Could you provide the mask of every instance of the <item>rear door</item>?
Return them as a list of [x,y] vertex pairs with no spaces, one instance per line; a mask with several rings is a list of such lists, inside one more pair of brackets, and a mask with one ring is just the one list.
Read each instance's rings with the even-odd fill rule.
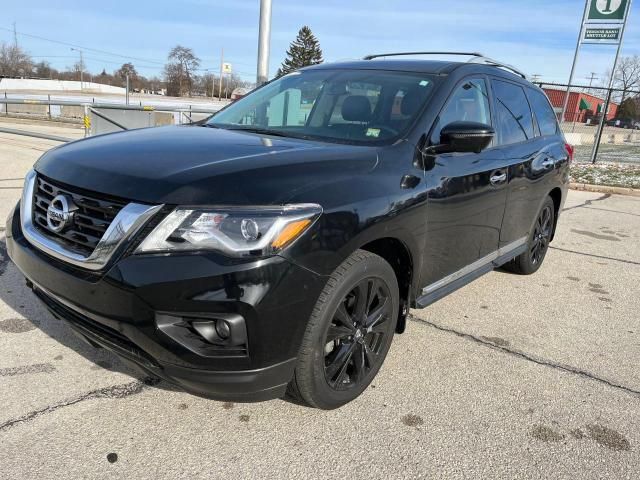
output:
[[[477,269],[485,258],[498,250],[500,231],[506,200],[507,174],[501,150],[491,145],[480,153],[454,153],[437,155],[425,173],[428,187],[428,216],[427,221],[428,233],[422,272],[423,294],[429,295]],[[431,145],[440,143],[440,133],[443,127],[454,121],[471,121],[492,125],[494,116],[492,112],[488,80],[484,75],[465,78],[454,90],[442,111],[430,135]]]
[[[531,89],[514,82],[493,78],[492,85],[496,113],[498,142],[506,160],[508,169],[508,191],[507,204],[500,239],[500,247],[519,245],[526,243],[530,230],[537,215],[539,207],[551,189],[552,177],[555,173],[556,155],[549,135],[541,135],[540,127],[533,114],[526,92]],[[547,122],[545,132],[550,128]],[[541,99],[536,98],[536,104]]]

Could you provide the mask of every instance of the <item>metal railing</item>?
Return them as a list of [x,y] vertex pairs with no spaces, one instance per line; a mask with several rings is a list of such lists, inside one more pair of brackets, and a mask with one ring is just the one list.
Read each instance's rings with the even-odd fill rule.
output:
[[[547,94],[555,111],[567,141],[575,147],[575,158],[578,163],[599,162],[613,163],[640,164],[640,116],[637,108],[634,116],[633,109],[629,110],[621,105],[621,101],[640,103],[640,91],[582,85],[571,85],[569,89],[570,93],[567,99],[567,84],[537,83]],[[567,108],[562,119],[562,108],[566,101]],[[603,115],[605,116],[604,128],[599,128]]]
[[[168,113],[174,115],[171,123],[179,124],[192,123],[220,110],[220,108],[207,108],[192,104],[187,104],[180,106],[156,104],[152,105],[145,105],[141,102],[137,105],[120,103],[98,102],[94,99],[87,101],[52,99],[50,95],[45,99],[9,97],[6,92],[0,98],[0,113],[7,117],[10,116],[36,118],[43,117],[47,119],[55,118],[80,122],[84,125],[85,137],[92,134],[105,133],[101,131],[92,131],[92,117],[103,120],[120,130],[127,130],[131,128],[141,128],[141,125],[128,126],[121,118],[115,119],[114,116],[122,117],[124,112]],[[59,141],[69,141],[60,137],[21,130],[2,128],[2,133],[8,133],[31,136]],[[23,107],[13,112],[9,112],[11,104]],[[151,120],[146,126],[156,126]],[[53,106],[58,107],[57,111],[52,111]],[[202,117],[194,120],[194,115]],[[66,106],[70,111],[63,110]],[[113,110],[113,114],[106,113]],[[165,118],[165,122],[172,119]]]

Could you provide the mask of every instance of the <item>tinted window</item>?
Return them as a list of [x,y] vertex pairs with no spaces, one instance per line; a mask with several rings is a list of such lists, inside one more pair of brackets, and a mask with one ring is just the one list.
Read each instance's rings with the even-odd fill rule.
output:
[[497,108],[497,127],[500,133],[501,144],[511,144],[520,142],[532,138],[534,134],[533,127],[532,114],[523,88],[514,84],[496,80],[492,80],[493,84]]
[[557,125],[556,116],[546,96],[537,90],[529,89],[529,98],[542,135],[555,135],[557,132]]
[[401,136],[409,127],[429,100],[438,78],[428,74],[367,70],[340,70],[318,69],[289,74],[249,94],[213,116],[207,123],[215,127],[287,136],[359,144],[391,141]]
[[440,131],[447,125],[456,121],[469,121],[483,123],[491,126],[490,106],[487,91],[486,81],[480,79],[471,79],[466,81],[455,90],[440,115],[436,126],[431,137],[431,143],[436,144],[440,143]]

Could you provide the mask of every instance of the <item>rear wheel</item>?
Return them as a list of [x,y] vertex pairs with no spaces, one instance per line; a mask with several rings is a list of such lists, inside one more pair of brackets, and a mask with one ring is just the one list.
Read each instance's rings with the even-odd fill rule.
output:
[[551,197],[547,197],[540,211],[535,223],[527,244],[527,249],[520,255],[503,266],[507,270],[516,273],[526,275],[534,273],[539,269],[547,253],[553,230],[555,219],[555,206]]
[[359,396],[367,387],[380,369],[390,347],[396,326],[399,308],[399,296],[396,276],[391,266],[382,258],[372,253],[358,250],[340,265],[332,275],[319,298],[305,333],[293,379],[289,386],[288,393],[308,405],[324,409],[332,409],[344,405]]

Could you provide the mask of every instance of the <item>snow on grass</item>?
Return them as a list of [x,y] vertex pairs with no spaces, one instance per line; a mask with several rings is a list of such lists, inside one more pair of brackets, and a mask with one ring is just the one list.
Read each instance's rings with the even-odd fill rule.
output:
[[573,163],[570,172],[571,182],[597,185],[612,186],[630,188],[640,188],[640,164],[618,163],[596,163],[595,165],[588,163]]

